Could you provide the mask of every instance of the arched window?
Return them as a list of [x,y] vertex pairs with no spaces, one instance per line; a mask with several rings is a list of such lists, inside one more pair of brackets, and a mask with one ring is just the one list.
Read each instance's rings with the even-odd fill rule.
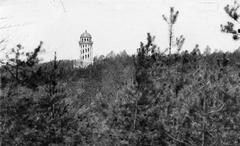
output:
[[88,53],[88,57],[89,59],[89,55]]

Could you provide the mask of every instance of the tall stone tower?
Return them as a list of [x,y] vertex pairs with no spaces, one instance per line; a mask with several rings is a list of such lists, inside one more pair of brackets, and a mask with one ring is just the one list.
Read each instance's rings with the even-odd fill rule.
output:
[[81,67],[85,67],[93,63],[93,50],[92,45],[93,47],[92,35],[91,37],[90,33],[87,32],[87,29],[85,32],[81,34],[79,43],[80,49],[80,57]]

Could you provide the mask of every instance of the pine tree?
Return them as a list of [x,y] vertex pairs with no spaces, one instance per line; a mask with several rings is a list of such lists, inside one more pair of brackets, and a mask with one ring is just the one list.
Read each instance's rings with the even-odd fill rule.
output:
[[238,40],[239,38],[240,33],[240,29],[235,27],[236,24],[239,24],[239,16],[240,18],[239,9],[240,5],[237,0],[235,0],[233,5],[229,5],[229,4],[224,7],[224,9],[227,15],[233,20],[232,22],[228,21],[227,24],[223,25],[221,25],[221,31],[225,33],[230,33],[232,36],[233,40]]
[[168,18],[164,15],[162,15],[164,21],[168,24],[169,34],[169,46],[168,51],[169,49],[169,55],[171,54],[172,48],[175,44],[177,47],[177,48],[178,53],[181,49],[185,41],[185,39],[182,34],[180,37],[176,37],[176,42],[173,41],[174,37],[173,32],[173,27],[177,20],[179,13],[179,11],[176,11],[175,13],[174,7],[170,7],[170,14]]
[[23,85],[34,89],[35,88],[37,87],[37,82],[33,81],[37,78],[41,71],[41,68],[37,66],[39,62],[39,60],[38,56],[40,52],[42,46],[42,42],[40,42],[39,46],[36,48],[35,48],[33,52],[24,52],[23,49],[24,49],[22,45],[17,45],[17,47],[12,49],[10,53],[6,55],[6,57],[7,59],[5,64],[3,64],[3,67],[5,71],[9,74],[15,86],[16,85]]

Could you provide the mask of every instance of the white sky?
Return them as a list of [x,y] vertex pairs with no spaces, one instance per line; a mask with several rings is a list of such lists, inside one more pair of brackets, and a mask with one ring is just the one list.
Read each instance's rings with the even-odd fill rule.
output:
[[44,47],[46,51],[43,55],[46,62],[53,57],[53,52],[57,50],[58,58],[63,59],[76,59],[80,56],[78,43],[81,33],[87,30],[92,34],[94,42],[94,55],[106,54],[112,50],[117,53],[125,49],[130,54],[135,53],[140,41],[145,41],[147,31],[156,36],[156,42],[160,48],[165,49],[168,45],[168,30],[167,25],[162,19],[162,14],[169,15],[169,6],[174,6],[180,13],[175,29],[175,35],[183,34],[187,40],[182,48],[190,50],[198,43],[203,51],[208,44],[213,50],[218,49],[226,51],[230,51],[238,47],[239,42],[231,40],[231,36],[220,32],[220,24],[225,24],[228,18],[223,9],[224,6],[228,3],[232,4],[231,0],[62,0],[66,11],[65,13],[59,0],[0,0],[0,17],[8,18],[0,20],[0,27],[11,25],[12,27],[5,29],[0,29],[1,37],[7,39],[8,48],[20,43],[26,47],[26,50],[35,48],[41,40],[44,42]]

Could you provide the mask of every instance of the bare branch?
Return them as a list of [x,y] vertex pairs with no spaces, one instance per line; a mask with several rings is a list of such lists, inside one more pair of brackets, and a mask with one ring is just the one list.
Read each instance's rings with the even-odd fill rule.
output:
[[165,133],[165,134],[172,139],[177,142],[190,146],[196,146],[196,145],[185,142],[182,141],[169,134],[166,130]]
[[209,114],[216,113],[222,111],[224,109],[225,105],[223,102],[222,106],[215,110],[211,110],[211,111],[207,113]]

